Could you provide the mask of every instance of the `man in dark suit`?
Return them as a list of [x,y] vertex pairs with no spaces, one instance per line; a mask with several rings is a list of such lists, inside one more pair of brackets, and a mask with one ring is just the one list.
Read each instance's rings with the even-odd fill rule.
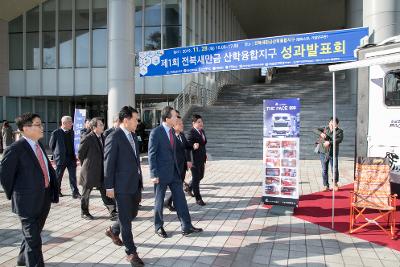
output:
[[100,190],[101,197],[104,204],[110,212],[110,219],[115,221],[117,217],[116,206],[114,199],[108,198],[106,195],[106,191],[104,187],[104,140],[102,134],[104,129],[104,125],[100,118],[93,118],[89,123],[91,131],[81,142],[78,151],[78,158],[81,164],[80,178],[79,180],[82,187],[81,210],[81,217],[92,221],[94,218],[89,211],[89,199],[91,191],[95,187]]
[[192,128],[188,134],[188,142],[192,145],[196,143],[199,143],[199,148],[193,152],[193,162],[191,170],[192,176],[192,180],[189,185],[188,192],[191,196],[193,192],[193,194],[196,199],[196,203],[201,206],[206,205],[202,199],[200,192],[200,181],[204,178],[205,165],[207,157],[206,154],[206,149],[207,139],[203,129],[204,126],[203,121],[201,116],[195,113],[192,118]]
[[111,127],[104,131],[104,139],[119,127],[120,122],[119,121],[119,117],[117,114],[113,119],[113,127]]
[[194,232],[201,232],[202,228],[196,228],[192,225],[188,207],[183,190],[181,176],[181,171],[178,165],[177,158],[176,145],[178,141],[172,128],[176,123],[177,115],[175,110],[171,107],[165,107],[162,111],[161,115],[162,119],[162,124],[151,131],[149,142],[149,150],[148,154],[150,169],[150,176],[155,188],[155,205],[154,209],[155,225],[155,233],[161,237],[167,238],[168,236],[163,227],[163,208],[165,193],[168,186],[170,188],[178,216],[181,222],[182,235],[188,235]]
[[1,162],[0,171],[0,180],[6,194],[6,197],[12,201],[12,211],[18,215],[21,221],[23,238],[17,262],[18,266],[31,266],[40,267],[44,266],[42,247],[41,233],[50,209],[51,202],[57,203],[59,196],[59,189],[55,172],[46,154],[43,146],[38,140],[43,138],[43,126],[39,115],[30,113],[26,113],[16,119],[16,124],[24,136],[6,149]]
[[[184,126],[182,119],[178,114],[176,124],[174,125],[175,135],[178,141],[176,147],[176,155],[178,166],[181,171],[181,177],[182,183],[184,183],[186,171],[192,167],[192,155],[191,150],[195,149],[194,150],[198,149],[199,144],[195,143],[192,147],[188,142],[183,131]],[[171,212],[176,210],[172,204],[173,198],[172,200],[172,193],[169,198],[165,201],[165,205]],[[177,114],[180,113],[176,110]]]
[[[49,145],[53,153],[54,158],[56,163],[56,172],[59,185],[60,189],[61,189],[62,180],[64,172],[66,168],[68,169],[70,186],[72,193],[72,197],[76,199],[81,196],[77,187],[76,170],[76,158],[74,148],[74,133],[72,129],[73,124],[71,116],[63,116],[61,120],[61,127],[53,131],[50,138]],[[62,198],[63,195],[60,190],[60,195]]]
[[[137,249],[133,240],[131,221],[137,216],[140,198],[143,185],[139,154],[137,137],[134,133],[138,122],[138,111],[131,106],[124,106],[119,113],[120,127],[110,134],[106,139],[104,154],[104,172],[105,178],[104,182],[108,197],[115,198],[118,211],[118,220],[110,228],[106,230],[106,235],[112,239],[113,243],[120,246],[124,245],[128,260],[132,266],[143,266],[144,264],[137,254]],[[118,235],[122,234],[123,243]]]
[[83,127],[80,131],[80,138],[81,140],[84,139],[85,136],[91,132],[90,123],[91,120],[88,118],[85,119],[84,129]]

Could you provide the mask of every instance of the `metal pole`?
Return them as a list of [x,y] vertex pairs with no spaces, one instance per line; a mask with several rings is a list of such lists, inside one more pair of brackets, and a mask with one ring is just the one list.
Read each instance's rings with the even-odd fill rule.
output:
[[[332,230],[334,227],[334,222],[335,196],[335,179],[336,159],[336,127],[333,127],[333,156],[332,179],[332,184],[334,189],[332,192]],[[333,120],[335,126],[336,120],[336,92],[335,76],[335,72],[332,72],[332,76],[333,88],[332,92],[333,94]]]

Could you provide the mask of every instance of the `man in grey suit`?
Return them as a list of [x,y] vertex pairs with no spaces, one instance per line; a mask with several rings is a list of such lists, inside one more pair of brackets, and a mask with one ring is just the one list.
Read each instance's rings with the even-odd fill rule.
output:
[[168,236],[163,227],[163,208],[165,193],[168,186],[171,191],[176,211],[181,222],[182,235],[185,236],[195,232],[201,232],[202,228],[197,228],[192,225],[187,203],[183,190],[181,175],[181,170],[178,165],[176,152],[177,140],[173,127],[176,123],[177,117],[176,111],[171,107],[167,106],[162,111],[162,124],[152,130],[150,134],[148,155],[150,168],[150,176],[155,188],[155,205],[154,209],[155,225],[155,233],[161,237],[167,238]]
[[[106,235],[112,239],[113,243],[119,246],[124,245],[127,256],[127,260],[135,267],[144,265],[143,261],[138,257],[137,249],[133,240],[132,229],[131,223],[138,213],[141,191],[143,187],[142,175],[140,163],[137,137],[134,133],[138,122],[138,111],[132,107],[128,106],[124,106],[119,113],[120,127],[114,130],[106,139],[104,153],[104,182],[107,196],[111,198],[115,198],[118,212],[118,220],[110,228],[106,230]],[[123,243],[118,235],[122,234]]]

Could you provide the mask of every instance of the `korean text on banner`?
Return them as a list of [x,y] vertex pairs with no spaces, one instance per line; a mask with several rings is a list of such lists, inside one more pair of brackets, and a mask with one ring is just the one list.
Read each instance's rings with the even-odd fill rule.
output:
[[262,186],[264,203],[282,205],[297,206],[299,195],[299,168],[300,164],[299,159],[300,115],[300,98],[294,98],[292,99],[286,99],[264,100],[263,113],[264,118],[263,135],[263,151],[264,177]]
[[280,36],[264,38],[243,40],[175,48],[163,50],[139,52],[139,68],[140,76],[156,76],[182,74],[200,72],[211,72],[258,68],[267,67],[276,67],[296,65],[317,64],[352,61],[357,60],[355,50],[361,45],[362,39],[368,36],[368,28],[354,28],[349,29]]
[[74,131],[74,146],[75,154],[77,155],[80,142],[80,132],[82,128],[83,130],[85,120],[86,118],[86,110],[84,109],[75,109],[74,116],[74,123],[73,127]]

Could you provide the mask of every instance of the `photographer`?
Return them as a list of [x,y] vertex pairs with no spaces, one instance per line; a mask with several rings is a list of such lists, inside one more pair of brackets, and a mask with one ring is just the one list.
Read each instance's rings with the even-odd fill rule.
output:
[[330,165],[332,171],[333,167],[333,130],[335,127],[336,135],[336,142],[335,165],[335,170],[334,175],[335,179],[334,190],[338,192],[338,182],[339,178],[338,163],[339,145],[343,139],[343,130],[339,128],[339,119],[337,118],[334,120],[331,116],[328,126],[320,128],[315,129],[313,132],[319,136],[319,140],[317,141],[317,145],[316,152],[319,154],[322,168],[322,174],[324,189],[325,191],[329,190],[328,165]]

